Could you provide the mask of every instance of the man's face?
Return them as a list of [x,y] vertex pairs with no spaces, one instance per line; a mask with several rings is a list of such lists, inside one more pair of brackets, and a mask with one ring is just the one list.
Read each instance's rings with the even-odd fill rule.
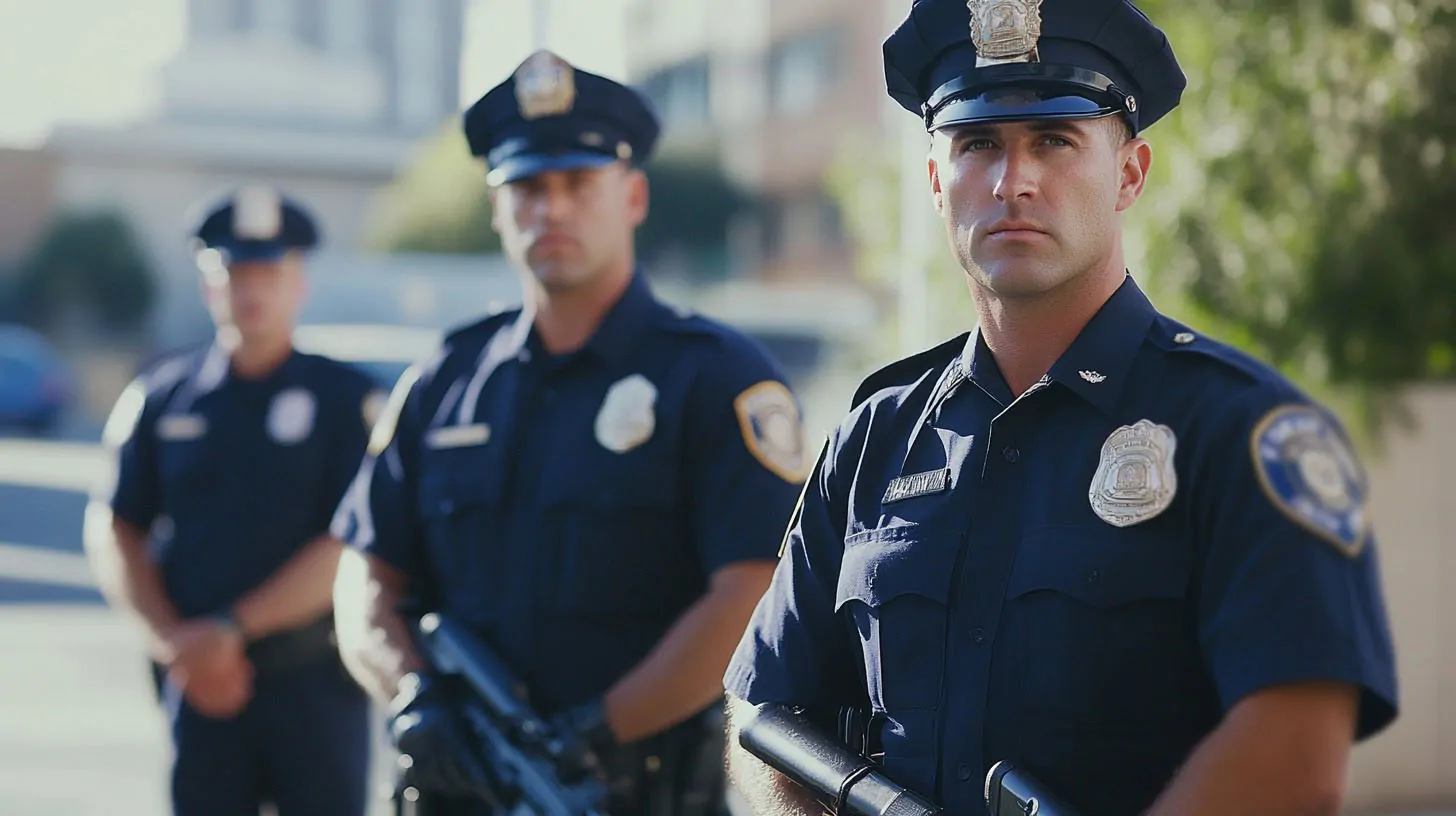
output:
[[547,290],[566,290],[592,283],[604,272],[631,255],[633,233],[646,217],[648,200],[646,180],[642,173],[619,162],[603,166],[571,170],[549,171],[505,184],[491,191],[493,227],[501,237],[505,253],[518,265],[529,268]]
[[225,269],[216,267],[204,271],[204,287],[209,308],[219,326],[234,326],[244,341],[255,339],[272,339],[284,336],[292,329],[306,292],[301,259],[295,252],[276,260],[231,263]]
[[929,166],[933,194],[954,251],[974,283],[1004,298],[1027,298],[1045,294],[1108,261],[1120,244],[1121,215],[1140,195],[1152,154],[1143,139],[1126,140],[1118,122],[1109,118],[968,125],[948,128],[935,134]]

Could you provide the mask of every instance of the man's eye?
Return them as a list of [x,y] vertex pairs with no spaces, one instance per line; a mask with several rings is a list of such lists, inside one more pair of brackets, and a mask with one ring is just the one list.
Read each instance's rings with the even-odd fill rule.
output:
[[1071,142],[1064,137],[1055,135],[1047,135],[1045,138],[1045,142],[1051,146],[1062,147],[1067,147],[1071,146]]
[[994,147],[994,143],[989,139],[981,138],[963,140],[961,144],[961,152],[974,152],[989,149]]

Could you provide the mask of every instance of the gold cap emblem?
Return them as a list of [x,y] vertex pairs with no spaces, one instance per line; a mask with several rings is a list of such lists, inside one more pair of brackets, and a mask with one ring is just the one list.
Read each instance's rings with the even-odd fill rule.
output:
[[528,120],[547,116],[562,115],[570,111],[574,103],[576,92],[574,78],[574,70],[570,64],[549,51],[540,50],[528,57],[515,71],[515,94],[521,116]]
[[1006,63],[1037,61],[1037,45],[1041,33],[1040,0],[967,0],[971,24],[971,38],[977,52],[977,67]]
[[278,237],[282,226],[282,214],[281,201],[278,193],[269,187],[253,185],[239,190],[235,196],[232,217],[233,234],[238,238],[245,240],[271,240]]

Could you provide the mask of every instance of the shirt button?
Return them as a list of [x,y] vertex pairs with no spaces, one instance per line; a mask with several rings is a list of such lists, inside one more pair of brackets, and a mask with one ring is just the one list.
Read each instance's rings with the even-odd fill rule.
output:
[[973,775],[971,767],[965,763],[961,763],[957,769],[958,778],[962,781],[970,781]]
[[973,632],[973,639],[976,644],[980,644],[984,643],[985,637],[984,629],[976,628]]
[[1003,449],[1003,458],[1009,463],[1014,463],[1018,461],[1020,457],[1020,451],[1015,447],[1009,446]]

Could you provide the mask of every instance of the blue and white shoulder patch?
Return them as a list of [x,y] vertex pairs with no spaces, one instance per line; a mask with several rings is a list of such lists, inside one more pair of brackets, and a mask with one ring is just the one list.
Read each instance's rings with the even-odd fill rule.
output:
[[1324,412],[1313,406],[1288,404],[1269,410],[1254,427],[1251,440],[1253,460],[1260,484],[1272,503],[1290,519],[1353,558],[1360,554],[1369,536],[1370,524],[1367,511],[1368,485],[1366,476],[1347,438]]

